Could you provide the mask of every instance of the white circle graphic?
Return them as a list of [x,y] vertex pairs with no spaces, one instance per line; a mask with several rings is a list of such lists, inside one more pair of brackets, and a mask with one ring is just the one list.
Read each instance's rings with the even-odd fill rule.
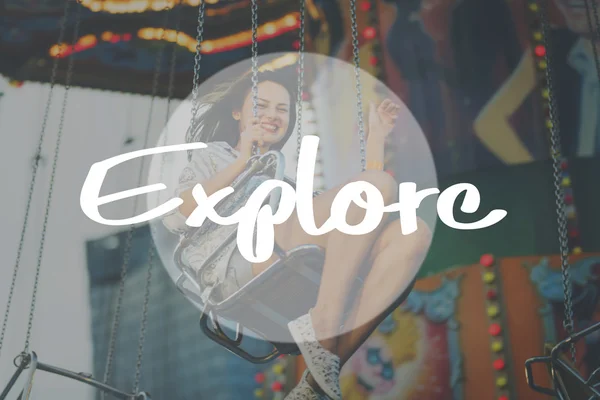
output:
[[[300,225],[295,211],[281,224],[275,226],[273,240],[281,250],[265,263],[251,263],[244,258],[236,244],[238,226],[214,224],[207,219],[201,227],[189,227],[185,221],[195,209],[197,197],[190,203],[190,192],[198,183],[210,198],[213,193],[230,185],[245,169],[236,164],[249,147],[240,138],[251,130],[253,98],[249,59],[217,73],[198,88],[198,118],[190,136],[192,94],[173,113],[156,146],[181,145],[191,140],[208,143],[205,149],[157,154],[152,160],[147,184],[163,183],[168,189],[147,194],[148,210],[176,197],[186,198],[185,203],[162,218],[151,221],[153,238],[162,263],[181,292],[200,310],[208,310],[205,320],[208,329],[221,328],[234,341],[237,322],[241,325],[245,336],[255,336],[282,346],[305,338],[297,332],[291,335],[288,322],[310,312],[313,328],[319,339],[335,337],[355,329],[372,329],[411,287],[427,252],[436,221],[436,196],[425,197],[417,210],[418,231],[403,235],[398,211],[384,213],[385,219],[371,233],[360,235],[347,234],[336,228],[320,236],[307,234]],[[311,138],[318,137],[318,151],[315,159],[313,188],[321,192],[313,201],[315,225],[320,227],[331,213],[344,213],[339,209],[331,210],[331,206],[344,203],[334,200],[341,187],[359,179],[370,183],[386,198],[402,207],[408,203],[398,199],[399,185],[404,182],[415,182],[417,191],[438,186],[433,158],[424,134],[407,107],[386,85],[361,69],[360,78],[365,136],[365,154],[361,154],[355,73],[353,65],[331,57],[308,53],[304,57],[305,84],[302,105],[301,135]],[[214,207],[224,218],[241,209],[260,183],[268,178],[285,176],[293,187],[296,180],[298,130],[296,92],[298,82],[296,53],[279,53],[258,57],[261,71],[275,70],[279,74],[259,73],[257,100],[259,135],[266,150],[275,155],[263,162],[270,165],[248,175],[248,179]],[[351,226],[360,222],[359,198],[348,205],[347,224]],[[247,245],[253,247],[269,242],[269,226],[259,225],[260,236]],[[219,282],[206,303],[205,299],[213,282]],[[213,211],[205,203],[200,205],[198,213]],[[385,123],[390,114],[396,118],[391,127]],[[284,199],[291,192],[274,190]],[[370,170],[362,174],[362,159]],[[371,204],[372,192],[362,196]],[[390,171],[379,171],[383,165]],[[380,105],[387,100],[388,108]]]

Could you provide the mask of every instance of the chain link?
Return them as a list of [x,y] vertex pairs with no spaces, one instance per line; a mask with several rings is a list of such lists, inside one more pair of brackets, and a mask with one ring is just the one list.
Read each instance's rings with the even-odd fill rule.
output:
[[[0,336],[0,354],[1,356],[2,347],[5,336],[13,298],[24,245],[32,202],[36,179],[40,161],[40,157],[36,157],[34,162],[25,209],[25,213],[15,262],[4,316]],[[47,125],[53,92],[56,83],[56,79],[59,61],[62,57],[54,57],[50,80],[50,88],[44,113],[42,125],[37,148],[37,155],[41,154],[44,139]],[[66,0],[64,6],[63,15],[60,23],[58,43],[63,43],[66,29],[66,22],[68,18],[71,3],[75,0]],[[64,51],[61,46],[61,53]]]
[[363,172],[366,168],[366,151],[365,136],[363,112],[362,91],[360,77],[361,70],[360,67],[359,46],[356,7],[356,0],[350,0],[351,25],[353,50],[353,58],[355,77],[355,81],[357,100],[358,126],[359,132],[361,165]]
[[[134,230],[133,227],[128,230],[125,242],[123,258],[123,262],[121,270],[119,289],[112,327],[110,336],[104,375],[103,381],[106,385],[110,381],[112,370],[113,358],[116,345],[116,334],[119,328],[121,311],[123,294],[124,294],[124,287],[129,263],[130,259],[132,240]],[[101,399],[104,399],[105,393],[101,392]]]
[[305,38],[305,0],[300,0],[300,23],[298,63],[298,79],[297,102],[297,106],[298,110],[297,115],[297,150],[296,155],[298,164],[299,160],[302,139],[303,107],[304,74],[304,60]]
[[[205,6],[206,2],[203,0],[200,2],[197,21],[196,51],[195,49],[193,75],[193,81],[191,106],[191,119],[186,137],[189,142],[193,138],[192,133],[196,131],[198,120],[197,118],[200,105],[198,97],[200,74],[200,62],[202,57],[201,48],[203,40],[205,12]],[[188,152],[188,158],[191,158],[191,152]]]
[[[125,283],[130,261],[133,236],[136,227],[132,225],[128,231],[125,244],[118,294],[116,302],[114,318],[109,341],[109,347],[104,375],[104,383],[107,385],[111,378],[117,335],[120,323],[121,311],[125,288]],[[143,351],[147,321],[147,314],[150,297],[150,292],[152,276],[152,269],[154,261],[154,247],[150,245],[147,264],[148,266],[145,284],[145,289],[141,320],[133,388],[134,393],[138,393],[140,380],[143,355]],[[143,147],[141,148],[147,148],[149,142],[151,123],[154,105],[158,88],[162,60],[164,52],[165,45],[164,43],[156,55],[151,94],[151,99],[145,133]],[[139,187],[142,184],[145,161],[142,159],[137,181]],[[165,28],[168,26],[169,17],[172,9],[168,4],[163,11],[166,11],[165,19],[163,24]],[[137,212],[139,197],[136,196],[134,200],[133,212]],[[102,390],[100,399],[104,399],[106,394]],[[166,30],[164,28],[161,40],[162,41]]]
[[[74,61],[72,53],[68,60],[65,89],[61,111],[58,130],[49,185],[48,196],[46,204],[39,248],[37,259],[35,275],[29,314],[27,331],[25,337],[25,341],[23,353],[25,354],[29,353],[29,349],[37,299],[37,295],[42,262],[43,253],[45,245],[47,228],[51,207],[56,173],[61,145],[69,91],[73,73]],[[73,38],[72,42],[76,43],[79,38],[79,31],[81,19],[81,4],[76,9],[76,20],[73,33]]]
[[[176,41],[171,44],[171,55],[169,75],[168,86],[167,102],[165,118],[165,133],[163,139],[162,146],[168,145],[169,127],[168,123],[170,118],[172,101],[174,91],[175,73],[175,68],[177,61]],[[177,8],[175,33],[177,38],[181,28],[181,22],[182,10],[185,5],[181,2]],[[159,181],[163,182],[163,175],[166,158],[166,153],[162,153],[161,156]],[[160,196],[157,191],[157,201],[159,200]]]
[[[138,353],[136,363],[136,368],[133,389],[133,393],[138,393],[140,380],[146,329],[147,325],[147,315],[150,298],[150,294],[152,275],[152,269],[156,253],[153,245],[151,242],[148,252],[147,271],[145,287],[144,300],[142,310],[142,317],[140,327],[140,331],[138,343]],[[163,46],[156,56],[155,66],[155,70],[152,89],[152,95],[145,135],[144,148],[148,147],[149,142],[154,103],[157,95],[162,61],[162,59],[166,45]],[[168,26],[170,16],[172,9],[168,4],[164,10],[166,13],[164,24],[165,28]],[[142,164],[140,168],[138,179],[138,187],[142,182],[144,170],[144,159],[142,159]],[[164,28],[161,40],[164,40]]]
[[[164,142],[163,146],[168,144],[167,140],[168,132],[168,123],[170,116],[170,112],[173,95],[174,91],[175,73],[175,68],[177,60],[177,45],[175,41],[171,45],[171,55],[169,77],[168,85],[167,104],[166,110],[165,129],[166,127]],[[177,8],[175,32],[175,37],[178,38],[180,32],[181,26],[181,22],[182,10],[185,4],[181,2]],[[165,158],[163,152],[161,159],[161,173],[164,166],[164,162]],[[162,174],[160,180],[162,183]]]
[[[565,211],[564,192],[561,183],[561,168],[562,158],[559,127],[558,106],[553,83],[553,72],[552,51],[549,38],[550,31],[547,14],[547,0],[541,2],[540,12],[543,34],[543,42],[546,50],[545,59],[547,67],[546,70],[546,81],[549,94],[549,112],[551,124],[551,133],[550,137],[551,141],[551,153],[552,157],[558,229],[560,250],[561,270],[564,294],[564,319],[563,324],[566,331],[569,336],[573,334],[574,328],[572,304],[572,285],[570,276],[569,253],[566,212]],[[574,363],[576,359],[576,351],[574,343],[571,343],[571,357]]]
[[[258,41],[257,35],[258,33],[258,9],[257,0],[251,0],[252,40],[251,48],[252,88],[252,109],[254,118],[258,118],[258,47],[257,49]],[[258,145],[253,145],[253,152],[255,155],[259,153]]]

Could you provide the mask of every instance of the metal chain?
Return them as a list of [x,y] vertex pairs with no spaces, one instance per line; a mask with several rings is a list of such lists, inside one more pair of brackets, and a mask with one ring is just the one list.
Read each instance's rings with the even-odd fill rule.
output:
[[[115,310],[114,318],[109,341],[109,346],[105,368],[104,377],[104,383],[107,385],[111,377],[115,351],[117,335],[120,323],[121,311],[125,288],[125,283],[130,261],[133,236],[136,227],[132,225],[128,231],[124,248],[124,254],[118,293]],[[154,249],[151,244],[148,253],[148,267],[145,285],[145,289],[144,300],[142,310],[142,317],[138,342],[138,350],[134,381],[134,393],[139,392],[139,383],[141,375],[141,370],[148,308],[152,275],[152,268],[154,260]],[[165,45],[163,44],[156,56],[151,95],[151,101],[149,109],[149,115],[146,127],[143,148],[147,148],[150,134],[151,120],[155,100],[159,82],[161,63]],[[163,11],[167,11],[163,25],[165,27],[162,31],[161,42],[164,37],[165,32],[168,22],[171,8],[168,4]],[[144,163],[144,159],[142,159],[137,181],[139,187],[143,181]],[[137,211],[139,197],[135,196],[133,210]],[[106,394],[102,390],[100,399],[104,399]]]
[[[174,91],[175,73],[175,68],[177,60],[176,42],[172,42],[171,47],[172,51],[171,55],[168,86],[167,102],[165,118],[165,134],[163,138],[162,146],[166,146],[168,143],[169,129],[168,122],[169,124],[171,105]],[[175,33],[177,38],[180,32],[181,26],[181,18],[182,14],[181,12],[185,5],[185,4],[181,2],[177,8]],[[159,181],[162,182],[165,163],[166,161],[166,155],[164,152],[161,156],[160,168]],[[157,191],[157,201],[159,200],[160,196]]]
[[[4,316],[2,326],[0,333],[0,357],[1,355],[2,347],[6,332],[17,278],[28,225],[34,190],[40,161],[40,157],[36,157],[34,162],[25,209],[25,213],[15,262]],[[38,141],[37,154],[41,154],[44,139],[46,130],[54,87],[56,83],[56,79],[59,61],[62,57],[54,57],[50,80],[50,88],[45,108],[41,130]],[[74,0],[65,0],[63,15],[60,23],[59,34],[57,43],[63,44],[66,28],[66,22],[68,17],[71,4]],[[64,49],[61,47],[61,55]]]
[[299,41],[298,66],[298,78],[297,101],[297,106],[298,110],[297,115],[297,163],[299,160],[302,138],[303,99],[304,79],[304,60],[305,38],[305,0],[300,0],[300,18]]
[[363,112],[362,95],[360,76],[360,67],[359,46],[356,7],[356,0],[350,0],[351,25],[352,33],[353,57],[356,87],[357,102],[358,124],[360,144],[360,153],[362,170],[366,170],[366,151],[365,136]]
[[[543,34],[543,41],[546,52],[545,56],[546,66],[546,81],[549,94],[549,112],[551,124],[551,152],[553,164],[553,169],[557,217],[559,240],[562,278],[564,294],[564,318],[563,325],[566,331],[569,336],[573,334],[574,326],[572,304],[572,287],[570,275],[569,254],[567,227],[567,221],[565,209],[564,192],[561,183],[561,154],[562,156],[559,127],[558,106],[553,83],[553,72],[552,51],[549,38],[550,31],[547,14],[547,0],[541,2],[540,12]],[[574,343],[571,343],[571,358],[574,363],[576,360],[576,351]]]
[[[253,115],[256,118],[258,115],[258,52],[257,46],[258,42],[257,36],[258,28],[258,9],[257,0],[252,0],[251,3],[252,32],[251,58],[252,68],[252,93]],[[257,149],[255,146],[254,152],[257,153]]]
[[[138,351],[133,389],[133,393],[138,393],[140,380],[146,329],[147,325],[147,319],[148,307],[150,299],[150,294],[152,275],[152,269],[156,253],[153,244],[151,243],[148,250],[147,273],[145,287],[144,301],[142,311],[142,318],[140,326],[140,331],[138,343]],[[150,135],[151,122],[154,104],[157,94],[163,54],[166,46],[164,43],[156,57],[151,102],[148,117],[145,135],[144,148],[147,148]],[[164,24],[165,28],[161,37],[161,42],[164,38],[164,33],[168,24],[172,8],[168,4],[164,10],[166,13]],[[138,187],[142,182],[144,170],[144,158],[142,161],[138,178]]]
[[200,105],[199,104],[198,98],[200,66],[201,56],[202,58],[201,50],[204,28],[205,6],[206,2],[202,0],[199,6],[199,10],[198,14],[197,23],[196,49],[194,59],[193,77],[192,98],[191,102],[192,106],[191,119],[187,135],[189,138],[190,133],[195,130],[195,126]]
[[[172,51],[171,55],[169,77],[167,100],[166,115],[165,125],[166,129],[166,134],[163,142],[165,146],[168,142],[167,141],[168,131],[168,123],[170,116],[170,112],[174,89],[175,75],[175,68],[177,60],[177,55],[176,42],[172,42],[171,47]],[[177,8],[176,21],[175,33],[175,37],[178,38],[180,32],[181,26],[181,22],[182,10],[185,5],[182,1]],[[164,166],[164,162],[165,158],[163,153],[161,160],[161,173]],[[162,174],[161,176],[161,183],[162,181]]]
[[591,36],[591,43],[597,75],[600,82],[600,60],[599,60],[597,47],[600,40],[600,16],[598,10],[598,6],[596,0],[591,0],[593,12],[595,20],[596,27],[594,30],[594,24],[592,23],[590,5],[590,0],[585,0],[586,11],[587,21]]
[[[23,354],[29,353],[29,348],[34,319],[42,260],[46,237],[47,228],[51,207],[56,173],[60,151],[69,91],[73,73],[74,61],[73,52],[69,57],[65,85],[65,90],[60,117],[56,142],[55,147],[47,200],[45,210],[39,249],[37,259],[35,276],[29,314],[27,331],[25,337],[25,341]],[[76,11],[76,20],[73,33],[73,43],[77,42],[79,38],[79,31],[81,20],[81,11],[82,7],[80,3]]]
[[[131,253],[132,239],[134,230],[133,226],[128,230],[125,242],[123,258],[123,262],[121,270],[119,289],[113,322],[111,330],[103,380],[106,385],[109,382],[111,377],[113,360],[116,344],[116,334],[119,328],[123,294],[124,294],[124,287]],[[100,395],[102,400],[104,399],[105,393],[101,391]]]

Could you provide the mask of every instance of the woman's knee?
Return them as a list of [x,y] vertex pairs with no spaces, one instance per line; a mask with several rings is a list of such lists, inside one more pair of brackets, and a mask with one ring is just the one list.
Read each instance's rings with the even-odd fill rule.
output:
[[432,233],[428,226],[422,219],[417,217],[417,230],[409,234],[404,234],[399,220],[391,221],[386,227],[382,235],[385,247],[397,252],[402,253],[402,256],[413,258],[420,257],[424,258],[429,250],[432,240]]
[[368,182],[378,189],[382,196],[386,205],[398,201],[397,197],[399,188],[396,180],[389,174],[383,171],[365,171],[360,174],[356,180]]
[[428,252],[432,242],[432,235],[431,231],[426,223],[421,219],[417,217],[417,230],[411,234],[405,235],[405,239],[404,239],[410,250],[410,256],[414,259],[418,258],[422,261],[424,260]]

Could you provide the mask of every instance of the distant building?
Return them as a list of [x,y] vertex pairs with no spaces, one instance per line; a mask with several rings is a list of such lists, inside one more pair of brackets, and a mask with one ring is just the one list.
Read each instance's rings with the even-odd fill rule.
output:
[[[270,366],[254,365],[237,357],[204,336],[199,326],[200,312],[179,293],[160,261],[159,257],[155,255],[152,271],[152,279],[145,340],[140,389],[148,392],[156,399],[182,400],[195,399],[227,400],[252,399],[257,385],[254,379],[256,373],[263,371]],[[90,283],[90,298],[92,313],[92,329],[94,368],[94,377],[100,380],[103,378],[115,306],[117,300],[127,232],[88,242],[87,255]],[[120,324],[114,356],[111,385],[126,391],[132,391],[138,348],[138,341],[148,262],[148,250],[152,240],[149,228],[145,227],[135,230],[132,242],[131,255],[122,305]],[[267,344],[254,341],[249,348],[256,352],[263,352],[268,348]]]

